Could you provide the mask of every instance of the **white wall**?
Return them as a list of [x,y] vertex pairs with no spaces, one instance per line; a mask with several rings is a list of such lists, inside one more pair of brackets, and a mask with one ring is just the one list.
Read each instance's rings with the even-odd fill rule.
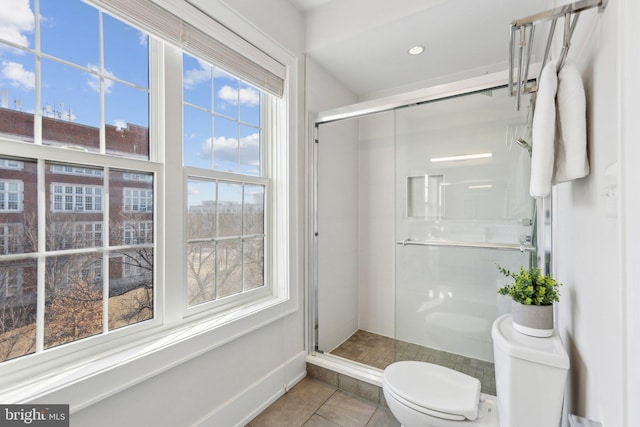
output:
[[[302,196],[304,177],[304,131],[303,103],[297,100],[291,107],[298,110],[299,123],[292,123],[290,129],[292,144],[298,144],[298,158],[293,160],[290,171],[293,175],[292,194],[297,202],[296,213],[292,215],[294,261],[300,262],[295,269],[298,275],[291,278],[291,286],[297,287],[299,298],[297,312],[263,326],[256,325],[255,330],[173,368],[155,375],[144,381],[72,414],[71,426],[165,426],[169,427],[195,425],[222,426],[244,425],[284,392],[284,387],[292,385],[306,374],[304,359],[306,355],[305,336],[303,258],[302,254],[304,245],[303,218],[304,203]],[[278,43],[300,58],[304,39],[302,15],[285,0],[265,2],[227,1],[230,6],[239,9],[241,15],[220,1],[196,1],[206,12],[261,48],[267,41]],[[304,62],[300,61],[298,81],[303,82]],[[281,25],[281,17],[286,17],[287,25]],[[121,383],[126,384],[129,378],[123,378]]]
[[[638,425],[636,421],[626,420],[627,412],[631,415],[633,400],[627,400],[627,382],[635,390],[637,403],[637,387],[628,376],[628,366],[637,363],[626,356],[638,354],[637,340],[630,340],[627,325],[637,338],[637,316],[634,304],[625,301],[626,297],[639,298],[634,286],[624,281],[637,276],[637,251],[628,243],[637,239],[637,191],[634,187],[640,180],[637,163],[637,136],[631,141],[630,122],[623,128],[621,118],[638,121],[623,110],[628,102],[637,103],[638,92],[633,93],[623,80],[626,62],[634,59],[625,55],[633,54],[637,65],[637,52],[619,48],[631,43],[631,22],[637,23],[640,17],[636,4],[633,19],[628,15],[631,2],[610,1],[604,13],[584,12],[574,36],[569,57],[577,63],[583,77],[587,94],[588,146],[592,174],[587,178],[557,186],[554,199],[554,267],[556,278],[564,284],[561,301],[558,307],[558,328],[570,355],[571,367],[567,396],[567,407],[569,412],[602,422],[605,427]],[[628,156],[629,152],[636,154],[634,161]],[[628,233],[634,229],[635,236]]]
[[[317,147],[318,157],[318,348],[326,352],[331,351],[355,332],[358,328],[358,173],[358,162],[357,125],[356,121],[343,121],[319,125],[319,142]],[[355,102],[355,97],[313,60],[307,59],[306,73],[307,107],[309,112],[314,113]]]
[[637,240],[640,235],[640,192],[636,190],[639,182],[638,162],[640,158],[640,144],[638,144],[638,117],[640,117],[640,83],[638,77],[640,73],[640,57],[637,50],[637,42],[640,38],[640,28],[637,24],[640,19],[640,2],[632,0],[623,0],[620,5],[621,27],[622,81],[621,89],[623,113],[621,119],[622,128],[621,167],[621,194],[625,195],[622,200],[620,214],[622,219],[623,249],[623,258],[625,262],[623,269],[623,277],[626,282],[624,297],[626,301],[626,337],[625,341],[626,349],[625,369],[623,373],[626,381],[624,385],[626,393],[624,400],[625,404],[626,426],[630,427],[640,425],[640,413],[636,404],[640,401],[640,366],[637,362],[640,358],[640,312],[637,308],[640,303],[640,250]]
[[359,294],[358,315],[360,329],[386,336],[395,337],[394,268],[395,238],[394,226],[395,195],[394,128],[394,113],[388,112],[359,119],[359,246],[358,253],[359,267],[358,290]]

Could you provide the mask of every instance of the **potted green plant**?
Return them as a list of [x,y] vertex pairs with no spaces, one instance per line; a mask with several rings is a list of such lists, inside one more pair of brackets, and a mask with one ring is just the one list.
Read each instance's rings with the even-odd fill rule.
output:
[[550,276],[541,274],[540,269],[533,267],[526,269],[521,266],[519,271],[514,273],[497,264],[498,269],[503,275],[510,277],[513,281],[499,289],[497,293],[512,297],[512,319],[515,331],[537,337],[548,337],[553,335],[553,302],[559,302],[559,283]]

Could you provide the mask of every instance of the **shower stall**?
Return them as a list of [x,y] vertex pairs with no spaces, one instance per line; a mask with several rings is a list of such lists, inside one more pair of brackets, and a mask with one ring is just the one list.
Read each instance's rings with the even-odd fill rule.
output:
[[[424,360],[460,368],[465,363],[484,364],[492,368],[493,357],[491,331],[493,320],[510,309],[510,302],[496,292],[508,280],[497,270],[496,263],[512,271],[544,261],[536,249],[544,235],[537,232],[546,225],[528,191],[530,170],[530,125],[532,104],[517,112],[505,86],[505,76],[492,75],[479,79],[434,88],[395,98],[367,102],[315,115],[313,135],[310,226],[310,343],[313,354],[380,370],[396,360]],[[531,103],[526,94],[520,102]]]

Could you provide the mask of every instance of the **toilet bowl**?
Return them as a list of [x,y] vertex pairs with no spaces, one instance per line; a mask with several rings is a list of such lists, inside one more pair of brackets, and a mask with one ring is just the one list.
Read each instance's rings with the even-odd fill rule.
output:
[[445,367],[424,362],[410,361],[403,361],[390,364],[383,373],[383,392],[389,408],[398,421],[405,427],[499,427],[495,397],[480,393],[480,383],[477,379]]
[[[569,359],[559,336],[554,332],[553,337],[543,338],[530,337],[514,331],[510,314],[497,318],[492,327],[497,397],[480,393],[480,383],[477,379],[451,369],[425,362],[409,361],[396,362],[388,366],[383,373],[383,392],[389,408],[398,421],[405,427],[557,427],[560,423],[563,398],[569,364]],[[534,400],[541,410],[532,411],[530,405]]]

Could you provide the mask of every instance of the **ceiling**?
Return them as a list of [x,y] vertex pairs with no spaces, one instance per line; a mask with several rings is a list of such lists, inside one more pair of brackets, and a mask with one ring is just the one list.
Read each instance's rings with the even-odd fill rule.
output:
[[[549,0],[288,0],[305,13],[306,43],[307,55],[362,98],[416,88],[503,70],[508,67],[509,22],[549,9]],[[415,45],[425,46],[424,54],[416,56],[409,55],[406,50]],[[545,38],[546,33],[539,31],[538,40]]]

